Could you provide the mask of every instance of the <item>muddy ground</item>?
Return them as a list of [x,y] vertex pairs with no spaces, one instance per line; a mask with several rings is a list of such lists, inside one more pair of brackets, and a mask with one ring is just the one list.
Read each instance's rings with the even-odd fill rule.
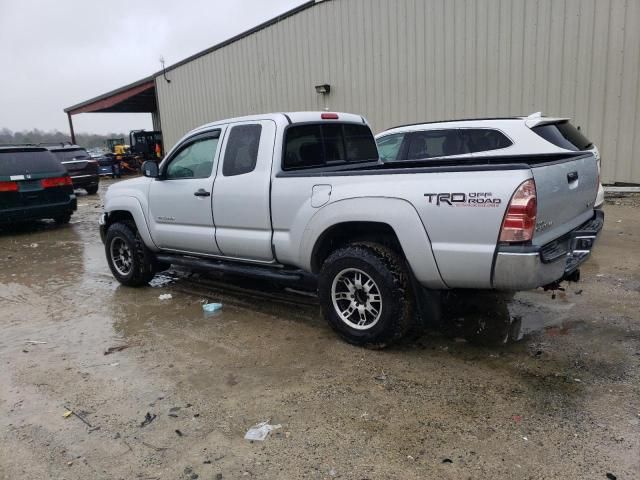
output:
[[[0,479],[231,479],[235,478],[452,479],[576,479],[640,479],[640,211],[638,198],[617,199],[606,204],[606,229],[595,254],[583,270],[583,282],[556,293],[537,291],[520,293],[508,302],[469,299],[467,310],[448,314],[448,328],[433,328],[422,337],[384,351],[371,351],[344,344],[323,322],[315,299],[264,284],[171,271],[149,288],[131,289],[119,286],[109,273],[97,229],[101,198],[82,195],[71,225],[61,227],[45,222],[0,233]],[[266,420],[282,426],[261,443],[242,439],[249,426]],[[201,305],[204,299],[224,303],[221,313],[205,317]],[[110,347],[127,347],[105,356]],[[80,415],[62,416],[68,408]],[[153,420],[142,427],[147,412]],[[157,298],[170,292],[170,301]]]

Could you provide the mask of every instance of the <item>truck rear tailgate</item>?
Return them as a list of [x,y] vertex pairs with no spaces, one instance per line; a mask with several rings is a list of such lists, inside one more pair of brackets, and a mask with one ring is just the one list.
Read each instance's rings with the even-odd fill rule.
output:
[[535,231],[532,241],[533,245],[544,245],[570,231],[590,219],[593,215],[593,209],[598,187],[598,174],[597,161],[593,154],[590,153],[555,162],[535,164],[531,165],[532,171],[536,185],[537,197],[537,214]]

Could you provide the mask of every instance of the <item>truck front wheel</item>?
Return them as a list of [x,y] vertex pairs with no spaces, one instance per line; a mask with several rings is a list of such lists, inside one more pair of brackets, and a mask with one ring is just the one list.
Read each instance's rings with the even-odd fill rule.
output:
[[403,257],[388,247],[374,243],[365,242],[350,245],[336,250],[325,260],[319,276],[318,290],[323,313],[330,325],[343,339],[352,344],[374,348],[382,348],[402,338],[415,323],[415,299],[411,284],[409,271]]
[[108,264],[114,277],[123,285],[136,287],[146,285],[153,277],[155,273],[153,253],[147,249],[134,225],[118,222],[109,226],[105,240],[105,247]]

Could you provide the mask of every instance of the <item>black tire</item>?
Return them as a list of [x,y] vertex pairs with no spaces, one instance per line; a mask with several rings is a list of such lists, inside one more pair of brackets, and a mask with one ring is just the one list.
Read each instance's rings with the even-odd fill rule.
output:
[[98,185],[96,185],[94,186],[86,187],[85,189],[88,195],[95,195],[98,191]]
[[[155,274],[155,259],[152,252],[145,246],[133,223],[122,223],[118,222],[109,226],[105,239],[105,251],[108,264],[113,275],[122,284],[128,286],[137,287],[146,285],[152,279]],[[128,249],[129,254],[122,253],[118,260],[113,260],[117,253],[111,251],[117,249],[120,245],[125,253]],[[123,263],[122,258],[129,259],[129,263]]]
[[[415,298],[408,268],[403,257],[387,246],[367,242],[354,244],[335,250],[324,262],[318,280],[318,290],[322,311],[329,324],[343,339],[352,344],[372,348],[383,348],[401,339],[415,324]],[[363,273],[371,279],[380,296],[380,309],[377,317],[375,318],[376,307],[368,311],[374,303],[368,295],[375,289],[363,293],[362,289],[355,288],[355,298],[351,290],[343,280],[345,276],[358,275],[357,271]],[[368,313],[371,321],[358,326],[352,320],[361,320]],[[337,299],[334,303],[334,281],[336,297],[348,295],[352,298]],[[351,316],[344,314],[357,305]],[[361,276],[361,286],[365,277]]]
[[59,225],[68,224],[70,221],[71,217],[71,213],[67,213],[54,218],[55,223]]

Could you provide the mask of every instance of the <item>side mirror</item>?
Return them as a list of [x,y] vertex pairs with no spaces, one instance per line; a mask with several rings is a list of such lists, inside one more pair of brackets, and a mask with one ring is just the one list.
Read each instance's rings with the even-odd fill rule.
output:
[[153,161],[145,161],[142,166],[142,172],[145,177],[154,178],[158,178],[159,176],[159,168],[157,163]]

